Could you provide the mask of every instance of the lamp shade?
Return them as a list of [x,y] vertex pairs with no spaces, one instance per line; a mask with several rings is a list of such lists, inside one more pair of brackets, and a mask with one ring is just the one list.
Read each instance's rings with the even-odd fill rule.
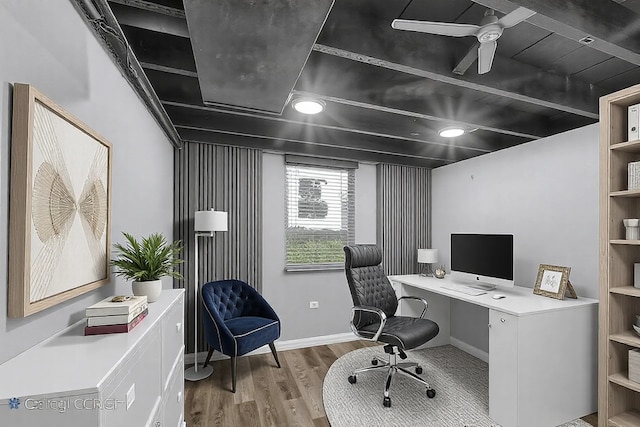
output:
[[418,263],[432,264],[438,262],[438,249],[418,249]]
[[203,232],[228,231],[228,216],[227,212],[221,211],[214,211],[213,209],[206,211],[195,211],[194,232]]

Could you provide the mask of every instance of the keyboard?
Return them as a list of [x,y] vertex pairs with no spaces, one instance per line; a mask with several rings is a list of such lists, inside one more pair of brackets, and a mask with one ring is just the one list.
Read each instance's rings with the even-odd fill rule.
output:
[[462,285],[443,285],[442,288],[458,292],[463,293],[467,295],[476,296],[482,295],[487,293],[487,291],[485,291],[478,289]]

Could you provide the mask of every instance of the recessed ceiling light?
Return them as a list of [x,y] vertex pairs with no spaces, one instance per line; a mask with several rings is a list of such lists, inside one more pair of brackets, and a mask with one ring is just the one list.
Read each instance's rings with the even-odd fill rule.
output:
[[321,100],[310,98],[297,98],[292,101],[292,108],[301,113],[310,115],[317,114],[323,111],[325,107],[325,103]]
[[448,127],[442,129],[438,132],[441,137],[450,138],[457,137],[462,135],[466,132],[463,128],[459,127]]

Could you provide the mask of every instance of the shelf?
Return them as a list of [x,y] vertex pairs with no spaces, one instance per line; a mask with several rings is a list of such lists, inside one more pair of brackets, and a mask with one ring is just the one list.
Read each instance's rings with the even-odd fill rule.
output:
[[614,144],[610,146],[610,150],[630,152],[639,152],[640,154],[640,140],[634,140],[636,141],[631,141]]
[[636,240],[618,239],[612,239],[614,240],[610,240],[611,245],[612,244],[619,245],[640,245],[640,240]]
[[618,287],[613,287],[609,289],[610,294],[611,293],[624,295],[636,297],[640,297],[640,289],[632,286],[622,286]]
[[626,373],[622,374],[623,373],[616,373],[609,376],[609,381],[636,392],[640,392],[640,383],[633,381],[629,380]]
[[628,330],[623,332],[615,334],[611,334],[609,337],[610,340],[620,343],[636,347],[640,347],[640,336],[632,330]]
[[610,192],[609,196],[612,197],[616,197],[633,198],[640,197],[640,189],[634,189],[632,190],[625,190]]
[[609,419],[609,425],[617,427],[634,427],[640,425],[640,412],[635,410],[631,410],[617,415]]

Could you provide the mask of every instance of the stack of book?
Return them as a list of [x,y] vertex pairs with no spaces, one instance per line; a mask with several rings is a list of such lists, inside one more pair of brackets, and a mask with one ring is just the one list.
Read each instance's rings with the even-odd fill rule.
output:
[[127,333],[145,318],[148,312],[148,304],[146,296],[111,296],[91,306],[86,308],[87,325],[84,331],[86,335],[106,334],[117,333]]
[[640,189],[640,161],[636,161],[628,163],[628,190]]

